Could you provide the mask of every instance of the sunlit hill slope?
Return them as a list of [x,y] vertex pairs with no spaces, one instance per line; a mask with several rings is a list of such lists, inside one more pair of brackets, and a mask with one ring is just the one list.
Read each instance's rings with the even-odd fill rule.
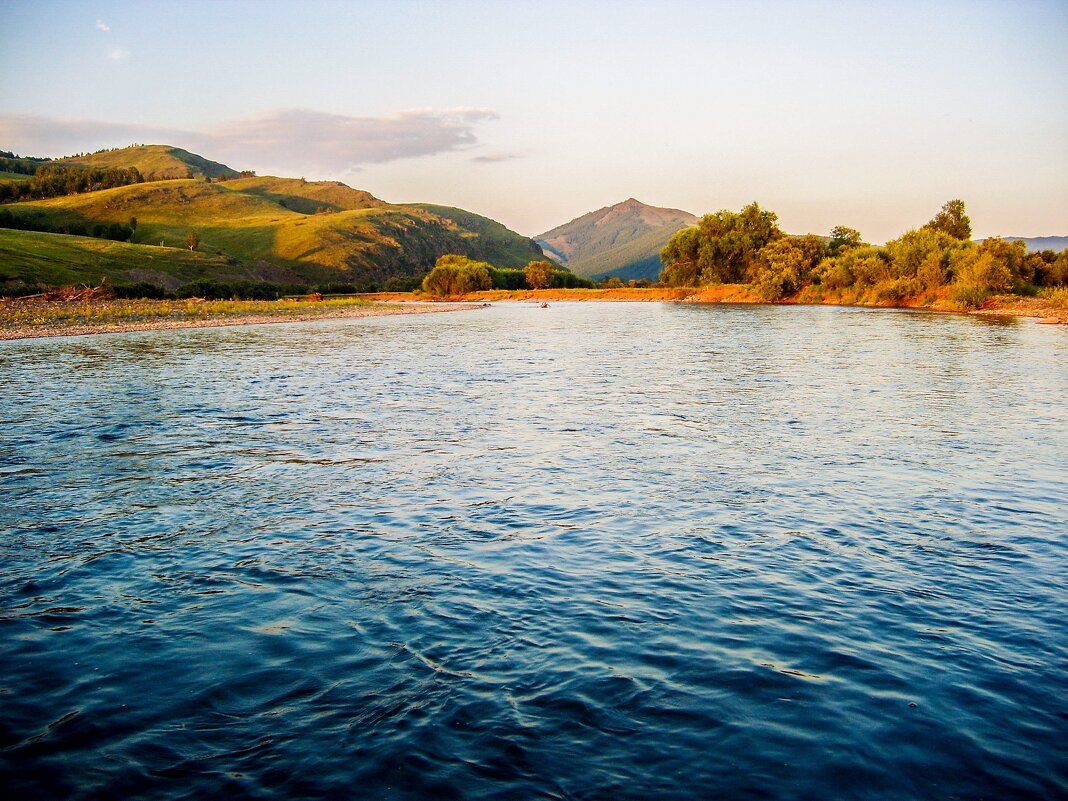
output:
[[[200,252],[239,261],[261,276],[276,275],[275,280],[318,282],[383,282],[392,276],[420,277],[441,254],[458,253],[506,267],[519,267],[543,254],[534,242],[489,219],[459,209],[417,204],[391,204],[338,182],[310,182],[299,179],[267,177],[225,178],[237,172],[175,148],[148,147],[104,152],[90,158],[106,157],[107,164],[95,160],[94,166],[135,166],[144,174],[165,174],[172,169],[201,170],[201,177],[158,180],[92,192],[2,205],[18,220],[55,231],[71,226],[137,222],[132,244],[184,249],[188,231],[197,232]],[[27,253],[19,278],[26,283],[42,282],[54,264],[42,262],[36,272]],[[171,287],[176,283],[173,272],[155,271],[149,265],[139,271],[137,279]],[[225,179],[210,181],[202,176],[221,172]],[[111,280],[125,281],[125,274],[116,274]]]

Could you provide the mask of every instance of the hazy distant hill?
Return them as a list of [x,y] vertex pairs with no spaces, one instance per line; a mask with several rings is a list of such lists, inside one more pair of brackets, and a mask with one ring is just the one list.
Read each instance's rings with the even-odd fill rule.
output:
[[[97,226],[138,220],[132,243],[169,249],[183,248],[187,231],[197,231],[201,253],[219,255],[263,278],[276,274],[283,281],[379,283],[395,276],[418,277],[430,269],[437,257],[451,252],[485,260],[501,267],[520,267],[543,254],[534,242],[494,221],[460,209],[418,204],[390,204],[343,183],[256,176],[209,182],[202,178],[159,180],[79,194],[0,205],[22,223],[52,231],[91,230]],[[56,233],[21,239],[30,249],[15,275],[5,270],[4,280],[51,283],[47,276],[59,274],[53,255],[89,252],[84,263],[76,260],[64,266],[69,274],[108,275],[114,282],[147,281],[170,287],[193,263],[176,270],[154,269],[149,259],[141,269],[131,272],[132,249],[112,248],[96,252],[80,243],[53,244]],[[136,166],[145,175],[158,175],[181,162],[183,170],[226,171],[223,175],[236,175],[233,170],[176,148],[153,146],[129,148],[63,161],[108,166]],[[212,264],[200,260],[194,267],[212,270]],[[114,261],[115,274],[108,274],[108,258]],[[34,248],[41,250],[34,262]]]
[[535,241],[552,257],[579,275],[589,277],[617,276],[626,280],[634,278],[657,279],[661,268],[659,252],[674,233],[697,222],[697,217],[684,211],[649,206],[631,198],[620,203],[591,212],[536,237]]
[[213,178],[237,176],[237,172],[229,167],[176,147],[165,145],[142,145],[53,160],[54,164],[107,168],[136,167],[146,180],[164,180],[205,176]]
[[1068,236],[1019,237],[1010,236],[1002,237],[1005,241],[1021,241],[1025,242],[1029,252],[1035,252],[1043,250],[1053,250],[1058,252],[1068,247]]

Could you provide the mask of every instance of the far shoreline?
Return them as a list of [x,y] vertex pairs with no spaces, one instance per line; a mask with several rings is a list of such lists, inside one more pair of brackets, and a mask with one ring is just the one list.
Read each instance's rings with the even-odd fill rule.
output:
[[822,298],[797,296],[776,302],[764,301],[745,285],[723,284],[701,287],[630,287],[583,289],[491,290],[444,298],[437,298],[415,293],[366,293],[362,297],[375,302],[457,303],[520,302],[670,302],[700,305],[734,304],[780,306],[830,306],[875,309],[899,309],[987,317],[991,316],[1033,319],[1042,324],[1068,325],[1068,309],[1059,308],[1043,298],[1014,295],[993,295],[979,308],[963,309],[942,298],[931,304],[909,299],[899,303],[877,303],[851,302],[841,296]]

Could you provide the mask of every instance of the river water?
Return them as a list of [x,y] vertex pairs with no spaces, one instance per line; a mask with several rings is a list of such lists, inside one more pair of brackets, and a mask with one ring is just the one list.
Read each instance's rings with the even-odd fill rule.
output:
[[7,798],[776,799],[1063,798],[1068,792],[1068,330],[1022,321],[861,309],[593,304],[499,305],[471,312],[0,343],[0,780]]

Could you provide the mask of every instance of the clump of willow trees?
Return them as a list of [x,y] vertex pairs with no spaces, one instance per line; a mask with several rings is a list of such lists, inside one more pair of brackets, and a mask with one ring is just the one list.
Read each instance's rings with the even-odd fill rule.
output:
[[528,263],[524,269],[507,269],[497,268],[486,262],[476,261],[461,255],[449,254],[439,257],[433,269],[423,278],[422,287],[425,293],[439,297],[457,296],[490,289],[516,290],[550,288],[593,288],[593,281],[579,277],[568,271],[559,269],[550,262],[538,260]]
[[765,300],[774,301],[793,296],[816,299],[830,292],[848,291],[881,302],[899,302],[912,297],[948,295],[962,306],[977,306],[992,293],[1016,292],[1032,295],[1038,288],[1068,285],[1068,251],[1028,253],[1024,242],[1008,242],[995,238],[976,243],[971,241],[971,225],[962,200],[950,200],[931,221],[880,247],[863,242],[858,231],[839,225],[826,238],[814,235],[789,236],[778,227],[776,215],[753,202],[739,212],[723,211],[706,215],[694,226],[678,231],[662,250],[661,282],[673,286],[698,286],[723,283],[748,284]]

